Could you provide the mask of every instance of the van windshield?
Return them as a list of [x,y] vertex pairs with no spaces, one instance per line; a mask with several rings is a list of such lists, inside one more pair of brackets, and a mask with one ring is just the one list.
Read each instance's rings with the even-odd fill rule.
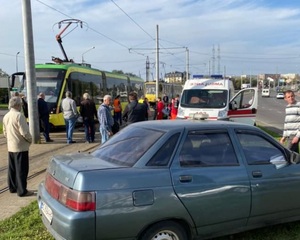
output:
[[223,108],[227,106],[228,100],[228,91],[226,90],[204,89],[188,89],[183,91],[181,99],[181,106],[183,107],[196,108]]

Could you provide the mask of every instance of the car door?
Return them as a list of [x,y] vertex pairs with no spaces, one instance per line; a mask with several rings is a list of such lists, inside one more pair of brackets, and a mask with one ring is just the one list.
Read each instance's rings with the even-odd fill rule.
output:
[[[300,212],[300,193],[299,189],[300,177],[300,164],[289,164],[287,160],[287,153],[281,145],[272,139],[267,138],[264,134],[261,134],[256,131],[236,130],[239,143],[242,147],[245,160],[247,163],[247,171],[250,179],[252,196],[251,217],[249,224],[268,224],[280,222],[285,218],[299,216]],[[271,164],[273,163],[277,161],[277,164]]]
[[171,167],[172,178],[175,192],[191,215],[199,232],[203,234],[215,233],[226,230],[235,229],[246,225],[246,222],[250,212],[250,188],[249,181],[245,167],[241,165],[236,154],[228,132],[225,130],[213,130],[209,131],[189,131],[183,141],[182,145],[178,151]]
[[255,121],[256,117],[258,102],[258,92],[257,88],[249,88],[239,91],[230,101],[230,107],[228,111],[228,117],[231,121],[244,123],[252,125],[255,125]]

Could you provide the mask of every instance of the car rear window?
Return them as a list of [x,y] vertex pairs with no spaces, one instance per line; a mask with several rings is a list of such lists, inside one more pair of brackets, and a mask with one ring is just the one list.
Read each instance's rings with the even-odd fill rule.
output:
[[119,132],[117,136],[114,137],[107,142],[94,152],[91,154],[96,157],[102,160],[107,161],[114,164],[131,167],[145,154],[145,152],[165,133],[162,131],[140,128],[126,128]]

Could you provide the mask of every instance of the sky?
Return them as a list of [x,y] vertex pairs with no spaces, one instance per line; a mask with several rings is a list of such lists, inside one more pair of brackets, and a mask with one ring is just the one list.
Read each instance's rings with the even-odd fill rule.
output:
[[[222,74],[227,76],[252,75],[267,73],[283,74],[300,72],[300,1],[296,0],[153,0],[65,0],[58,1],[49,0],[31,0],[34,55],[35,63],[42,63],[51,62],[52,56],[65,59],[55,36],[60,33],[67,25],[65,19],[77,19],[61,35],[64,48],[68,57],[79,63],[83,61],[90,64],[95,68],[108,71],[121,70],[126,73],[133,73],[146,79],[146,59],[150,61],[150,80],[156,79],[156,57],[159,52],[159,71],[160,77],[167,73],[178,71],[182,72],[188,70],[191,75],[202,74]],[[24,0],[14,0],[6,1],[2,0],[0,11],[0,69],[9,74],[25,70],[23,21],[24,17],[22,8]],[[82,22],[82,26],[77,22]]]

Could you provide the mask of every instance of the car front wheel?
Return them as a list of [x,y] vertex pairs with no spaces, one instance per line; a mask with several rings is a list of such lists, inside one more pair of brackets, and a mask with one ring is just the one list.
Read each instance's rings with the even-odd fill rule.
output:
[[154,225],[147,229],[145,233],[141,236],[140,240],[187,240],[188,238],[187,234],[184,228],[179,224],[175,222],[169,221],[164,221],[166,222],[161,222]]

